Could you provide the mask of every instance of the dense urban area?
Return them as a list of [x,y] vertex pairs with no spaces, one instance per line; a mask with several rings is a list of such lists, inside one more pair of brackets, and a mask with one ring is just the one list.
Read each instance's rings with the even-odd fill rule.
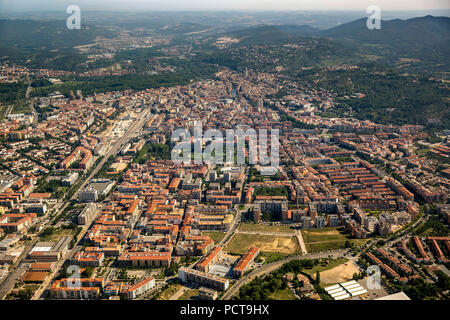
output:
[[[17,300],[77,299],[142,300],[375,300],[379,299],[448,300],[450,287],[450,162],[450,118],[448,78],[449,18],[427,17],[406,20],[412,23],[443,24],[444,47],[427,57],[426,49],[402,50],[394,45],[369,53],[374,44],[355,46],[332,38],[339,29],[321,32],[298,27],[246,26],[227,32],[222,25],[207,27],[195,23],[170,25],[158,28],[119,21],[109,29],[91,26],[82,30],[48,31],[44,49],[34,30],[51,30],[58,21],[1,20],[0,73],[0,299]],[[228,130],[279,130],[279,164],[276,175],[265,175],[262,164],[250,164],[252,135],[246,137],[245,165],[233,162],[178,164],[172,161],[173,131],[185,127],[204,150],[211,139],[193,134],[196,123],[206,129]]]

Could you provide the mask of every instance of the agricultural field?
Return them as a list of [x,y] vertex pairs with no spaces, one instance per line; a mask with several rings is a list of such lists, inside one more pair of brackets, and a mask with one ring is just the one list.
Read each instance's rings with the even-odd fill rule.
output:
[[359,246],[366,242],[366,239],[356,239],[352,238],[349,234],[343,232],[343,228],[326,228],[324,229],[320,229],[302,230],[302,235],[308,252],[314,252],[330,250],[345,248],[347,242],[347,245],[354,245]]
[[261,248],[261,252],[268,252],[284,254],[290,254],[299,253],[300,249],[296,237],[278,236],[265,235],[249,234],[244,234],[236,233],[226,248],[226,252],[227,251],[231,253],[242,254],[246,252],[251,246],[255,246]]

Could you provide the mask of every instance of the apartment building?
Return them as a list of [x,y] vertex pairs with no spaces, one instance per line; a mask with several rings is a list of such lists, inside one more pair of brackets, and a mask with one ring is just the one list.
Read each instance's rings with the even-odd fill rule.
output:
[[239,259],[239,260],[233,269],[233,274],[238,277],[240,277],[244,275],[244,273],[250,269],[254,260],[258,255],[260,251],[260,248],[252,247]]
[[104,279],[102,278],[87,279],[79,278],[73,278],[69,279],[62,279],[54,281],[51,286],[50,291],[50,297],[53,299],[88,299],[86,300],[98,299],[103,288],[104,284]]
[[143,294],[144,294],[150,290],[155,287],[155,279],[152,277],[145,277],[145,278],[128,288],[126,294],[128,299],[134,299]]
[[225,278],[218,277],[201,271],[193,269],[189,269],[185,267],[180,267],[178,271],[178,277],[181,282],[186,283],[193,283],[197,285],[210,287],[216,290],[222,291],[226,291],[229,286],[229,280]]

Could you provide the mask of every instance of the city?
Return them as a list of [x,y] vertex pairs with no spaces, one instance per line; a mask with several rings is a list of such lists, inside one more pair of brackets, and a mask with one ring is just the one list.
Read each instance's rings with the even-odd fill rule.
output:
[[[72,43],[73,52],[40,61],[38,48],[25,60],[1,48],[0,71],[0,300],[153,300],[324,300],[448,300],[450,287],[450,147],[448,78],[449,18],[428,16],[399,22],[444,24],[442,57],[435,56],[422,64],[417,56],[396,56],[396,50],[374,58],[358,47],[357,52],[313,31],[306,36],[276,31],[268,25],[225,31],[220,19],[210,28],[188,25],[166,25],[159,30],[137,23],[128,26],[127,17],[100,31],[91,26],[87,33],[99,33],[87,42],[80,33]],[[222,153],[223,138],[214,161],[203,161],[189,151],[196,146],[203,152],[212,146],[211,138],[195,131],[199,123],[205,131],[211,128],[225,137],[227,130],[239,130],[245,135],[233,134],[231,155]],[[172,134],[180,129],[187,131],[187,150],[180,152],[188,161],[174,162],[175,141]],[[264,142],[270,150],[276,144],[278,155],[273,174],[266,173],[261,154]],[[278,141],[252,134],[263,130],[279,132]],[[241,163],[234,143],[241,139],[244,149]],[[22,20],[0,20],[0,29],[5,28]],[[48,31],[55,44],[66,40]],[[109,38],[101,34],[109,28],[114,35]]]

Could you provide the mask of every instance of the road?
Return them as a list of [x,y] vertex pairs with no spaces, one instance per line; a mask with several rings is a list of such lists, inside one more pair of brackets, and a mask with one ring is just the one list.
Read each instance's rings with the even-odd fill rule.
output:
[[26,270],[26,267],[22,265],[18,266],[20,267],[15,267],[15,268],[2,283],[0,287],[0,300],[3,300],[8,293],[14,286],[16,282],[20,279]]
[[[83,189],[89,182],[98,172],[108,160],[112,156],[118,153],[123,145],[127,143],[131,138],[135,132],[141,130],[147,119],[148,114],[150,113],[150,108],[149,110],[144,111],[141,117],[137,120],[129,127],[127,131],[113,146],[108,152],[102,160],[97,166],[85,180],[74,194],[70,200],[75,200],[79,191]],[[59,261],[54,269],[51,274],[40,288],[35,293],[33,300],[39,299],[46,290],[51,284],[52,280],[59,272],[65,261],[73,255],[77,249],[79,242],[83,239],[84,235],[90,227],[90,224],[83,226],[82,230],[79,234],[79,239],[73,249],[69,250],[63,258]],[[69,205],[70,201],[67,201],[61,210],[63,210]],[[93,220],[95,220],[95,216]]]
[[238,280],[221,298],[221,300],[229,300],[238,293],[239,289],[244,285],[248,283],[253,279],[258,276],[259,277],[263,275],[267,274],[280,268],[284,264],[291,261],[296,260],[312,259],[325,258],[331,256],[332,258],[343,257],[348,249],[338,250],[311,254],[291,256],[291,257],[268,264],[254,271]]
[[148,114],[150,113],[150,108],[149,110],[144,111],[142,116],[137,120],[129,127],[127,131],[113,146],[105,155],[101,161],[79,188],[74,194],[70,200],[75,200],[77,197],[78,191],[82,190],[89,182],[98,172],[108,160],[111,156],[117,154],[122,146],[131,138],[135,131],[141,130],[145,123],[147,119]]
[[304,255],[308,254],[304,241],[302,235],[301,230],[296,230],[295,235],[296,236],[300,247],[302,252]]
[[[87,184],[98,172],[103,166],[109,158],[111,156],[115,155],[120,149],[132,136],[135,132],[141,130],[147,119],[148,114],[150,113],[150,109],[148,109],[130,126],[125,134],[118,140],[88,177],[84,181],[71,198],[70,200],[75,200],[79,191],[83,189]],[[37,235],[24,249],[16,262],[12,265],[11,270],[12,270],[6,278],[0,285],[0,299],[3,299],[14,286],[17,280],[22,276],[25,269],[22,262],[32,248],[39,240],[39,235]],[[76,248],[76,244],[73,249],[68,252],[63,259],[60,260],[52,273],[47,280],[36,293],[33,298],[39,298],[45,290],[46,286],[50,285],[50,280],[56,275],[65,260],[73,254]],[[70,201],[66,201],[63,205],[59,205],[60,207],[53,217],[58,217],[59,213],[63,212],[70,203]],[[80,239],[82,239],[89,226],[84,226],[80,235]],[[53,219],[47,222],[46,225],[52,222]]]
[[0,285],[0,300],[4,298],[7,294],[14,286],[16,282],[23,274],[25,270],[24,266],[22,264],[23,259],[27,256],[29,252],[38,241],[39,237],[37,237],[27,244],[19,257],[15,263],[11,265],[10,270],[12,270],[6,278]]
[[221,241],[219,244],[219,246],[225,247],[232,238],[235,233],[236,233],[238,228],[241,221],[241,211],[239,210],[237,204],[235,207],[236,212],[237,212],[235,217],[234,218],[232,227],[229,230],[226,235]]
[[[333,258],[343,257],[347,255],[346,253],[349,249],[342,249],[330,251],[311,254],[306,254],[298,256],[292,256],[285,259],[281,260],[265,265],[262,267],[253,271],[239,280],[222,296],[221,300],[228,300],[235,296],[238,292],[241,287],[249,282],[257,276],[261,276],[269,273],[276,270],[281,267],[284,263],[295,260],[324,258],[330,256]],[[386,241],[385,245],[381,248],[385,249],[392,245],[392,243],[396,242],[408,236],[409,235],[405,235],[405,236],[390,240]],[[425,219],[425,215],[424,215],[410,227],[415,227]],[[364,247],[368,247],[380,239],[371,239]],[[362,253],[358,253],[355,257],[346,257],[352,260],[357,260]]]

